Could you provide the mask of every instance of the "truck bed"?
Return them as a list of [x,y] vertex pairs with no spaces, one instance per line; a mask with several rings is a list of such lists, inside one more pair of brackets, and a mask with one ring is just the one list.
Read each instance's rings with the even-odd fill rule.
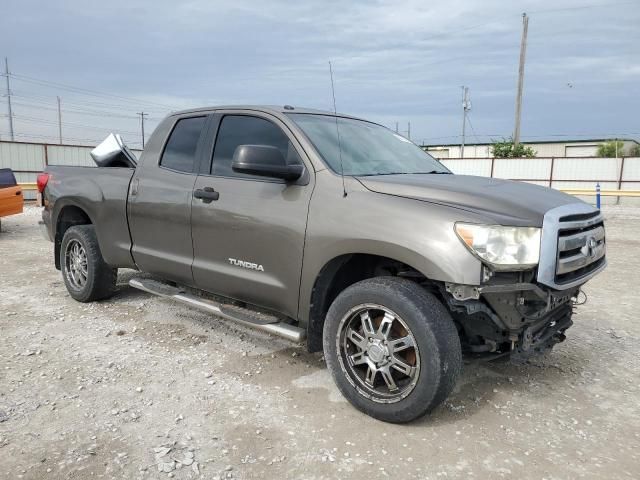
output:
[[45,170],[51,176],[47,186],[49,193],[49,205],[45,205],[43,216],[49,215],[48,224],[50,236],[57,242],[62,240],[55,237],[56,226],[62,212],[66,209],[67,214],[74,208],[83,210],[88,216],[95,227],[102,255],[108,264],[120,267],[135,267],[131,253],[131,240],[127,217],[127,201],[130,183],[135,171],[134,168],[58,166],[50,166]]

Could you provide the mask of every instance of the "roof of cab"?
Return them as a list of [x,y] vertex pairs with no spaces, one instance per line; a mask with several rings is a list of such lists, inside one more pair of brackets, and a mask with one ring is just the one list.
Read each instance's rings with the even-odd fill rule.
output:
[[[332,116],[336,115],[335,112],[315,109],[294,107],[290,105],[279,106],[269,105],[223,105],[219,106],[213,106],[188,109],[172,112],[171,115],[180,115],[192,113],[207,112],[213,112],[219,110],[251,110],[255,111],[279,114],[293,113],[316,114],[328,115]],[[357,118],[350,115],[338,113],[336,116],[352,118]]]

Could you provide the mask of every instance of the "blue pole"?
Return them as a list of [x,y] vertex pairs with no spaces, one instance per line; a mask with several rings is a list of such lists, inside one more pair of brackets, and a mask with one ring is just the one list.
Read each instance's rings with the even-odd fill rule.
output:
[[596,206],[599,210],[601,207],[601,188],[599,182],[596,185]]

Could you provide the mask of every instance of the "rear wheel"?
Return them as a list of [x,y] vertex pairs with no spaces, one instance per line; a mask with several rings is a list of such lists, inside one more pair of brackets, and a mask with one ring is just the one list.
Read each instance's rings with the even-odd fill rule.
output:
[[344,290],[336,299],[330,308],[325,322],[323,338],[327,364],[340,390],[355,407],[379,420],[399,423],[414,420],[439,405],[452,390],[461,370],[461,348],[456,328],[447,310],[432,294],[413,282],[392,277],[379,277],[359,282]]
[[69,228],[64,235],[60,251],[60,263],[65,285],[71,297],[80,302],[89,302],[106,298],[112,295],[115,291],[117,269],[112,268],[104,262],[98,243],[94,227],[90,225],[82,225]]

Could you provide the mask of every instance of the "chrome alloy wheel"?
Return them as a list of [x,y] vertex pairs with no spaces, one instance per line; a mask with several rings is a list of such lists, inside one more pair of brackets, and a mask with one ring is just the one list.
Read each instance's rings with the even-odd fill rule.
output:
[[393,403],[401,400],[411,393],[416,384],[420,371],[420,357],[415,338],[405,322],[396,314],[388,308],[374,304],[363,304],[350,309],[340,322],[336,339],[336,344],[340,365],[350,383],[363,395],[373,401],[381,403]]
[[67,244],[65,254],[65,274],[70,284],[77,290],[82,290],[87,283],[88,273],[87,255],[85,250],[81,243],[77,240],[73,239]]

